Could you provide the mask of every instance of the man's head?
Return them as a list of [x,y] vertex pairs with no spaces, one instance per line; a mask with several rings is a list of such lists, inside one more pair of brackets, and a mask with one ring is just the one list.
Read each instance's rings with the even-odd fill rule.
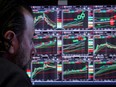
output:
[[20,0],[0,0],[0,55],[1,55],[12,62],[16,64],[22,68],[25,68],[28,63],[33,55],[33,53],[35,50],[33,44],[33,40],[32,42],[34,31],[34,27],[33,16],[31,8]]

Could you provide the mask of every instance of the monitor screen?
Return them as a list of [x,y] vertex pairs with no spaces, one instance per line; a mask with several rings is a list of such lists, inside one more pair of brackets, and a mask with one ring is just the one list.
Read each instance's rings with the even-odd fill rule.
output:
[[27,72],[34,86],[35,85],[55,85],[53,84],[61,85],[66,84],[64,85],[69,85],[96,84],[116,84],[116,30],[116,6],[114,5],[71,5],[65,6],[61,5],[63,6],[31,6],[32,9],[34,14],[35,31],[34,42],[37,53],[35,57],[33,57],[33,59]]

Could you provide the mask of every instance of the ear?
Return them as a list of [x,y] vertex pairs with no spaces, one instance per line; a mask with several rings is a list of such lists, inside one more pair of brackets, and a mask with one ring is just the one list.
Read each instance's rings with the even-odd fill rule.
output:
[[8,51],[10,54],[15,54],[18,49],[18,40],[15,33],[13,31],[9,30],[4,34],[4,38],[7,39],[9,39],[11,41],[11,45]]

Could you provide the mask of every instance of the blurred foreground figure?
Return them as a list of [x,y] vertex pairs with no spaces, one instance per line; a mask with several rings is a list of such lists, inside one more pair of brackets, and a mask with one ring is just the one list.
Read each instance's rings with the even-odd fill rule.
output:
[[31,60],[31,59],[34,55],[35,51],[32,39],[33,39],[34,29],[33,15],[32,10],[24,1],[20,0],[0,0],[0,87],[32,87],[32,85],[30,79],[26,73],[26,69]]

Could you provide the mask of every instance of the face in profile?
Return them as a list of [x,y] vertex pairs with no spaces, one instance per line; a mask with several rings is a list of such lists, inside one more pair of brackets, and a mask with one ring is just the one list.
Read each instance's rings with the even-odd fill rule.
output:
[[16,63],[16,64],[20,66],[21,68],[26,69],[27,65],[29,64],[31,60],[34,55],[35,51],[33,41],[32,41],[34,33],[34,24],[32,15],[27,11],[25,10],[27,9],[23,9],[24,11],[23,12],[25,19],[26,23],[25,27],[26,29],[24,31],[22,41],[19,45],[19,47],[16,57],[15,55]]

